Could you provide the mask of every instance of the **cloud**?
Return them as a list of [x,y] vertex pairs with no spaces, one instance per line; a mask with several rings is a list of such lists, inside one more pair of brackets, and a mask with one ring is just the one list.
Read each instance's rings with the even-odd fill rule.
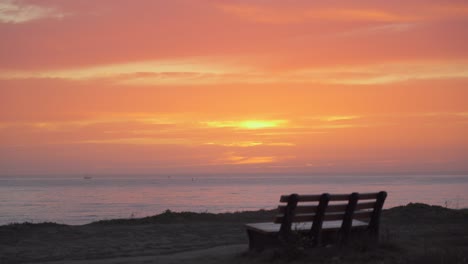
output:
[[[334,7],[331,3],[324,6],[314,6],[292,7],[287,5],[275,7],[257,4],[248,4],[242,3],[238,4],[228,3],[216,5],[222,11],[235,16],[248,20],[260,23],[271,24],[296,24],[314,21],[363,22],[408,23],[409,22],[435,20],[441,20],[465,17],[468,13],[468,5],[438,4],[429,4],[422,6],[411,6],[411,2],[406,7],[399,10],[392,10],[384,6],[380,6],[342,7]],[[418,12],[413,12],[403,11],[406,9],[411,10],[417,8]]]
[[332,122],[337,121],[347,121],[356,119],[360,118],[360,116],[354,115],[350,116],[328,116],[320,117],[321,120]]
[[25,122],[0,122],[0,132],[12,135],[19,131],[24,135],[44,137],[48,140],[40,140],[41,144],[55,144],[59,143],[82,144],[114,144],[137,145],[172,145],[195,146],[242,147],[240,148],[260,146],[279,147],[292,146],[296,144],[280,141],[278,142],[269,138],[263,138],[253,135],[251,130],[266,129],[271,129],[283,123],[283,120],[247,120],[234,123],[228,125],[239,125],[239,129],[244,129],[243,133],[239,134],[237,130],[217,130],[218,126],[199,126],[204,123],[195,116],[173,116],[165,114],[157,114],[151,113],[143,114],[121,113],[119,117],[108,112],[107,116],[100,116],[86,119],[62,121],[58,120],[41,120]]
[[95,144],[116,144],[137,145],[194,145],[193,141],[189,139],[173,138],[163,138],[141,137],[135,138],[128,138],[106,139],[98,139],[82,140],[74,143]]
[[264,144],[263,142],[247,141],[243,141],[241,142],[232,142],[228,143],[212,142],[206,143],[206,145],[220,146],[229,147],[251,147],[260,146]]
[[[403,82],[411,80],[422,80],[445,79],[468,78],[468,62],[451,60],[445,61],[403,61],[396,63],[370,64],[361,64],[278,69],[272,70],[266,66],[254,65],[255,61],[241,60],[233,58],[201,57],[181,59],[152,61],[144,61],[116,64],[91,66],[72,69],[24,71],[18,70],[8,70],[0,71],[0,80],[31,79],[59,79],[75,81],[100,80],[108,83],[129,86],[152,86],[156,85],[177,86],[230,84],[261,84],[284,83],[331,84],[348,85],[376,85]],[[224,124],[224,126],[235,126],[232,124]],[[257,124],[249,124],[253,127]]]
[[341,37],[362,36],[374,34],[378,34],[383,33],[381,34],[396,33],[407,32],[417,27],[417,23],[392,23],[388,24],[375,26],[370,26],[351,30],[335,34],[335,36]]
[[374,85],[396,83],[414,80],[426,80],[449,79],[468,78],[468,62],[438,61],[432,62],[406,62],[368,65],[357,65],[339,66],[323,68],[314,68],[292,71],[290,79],[296,82],[329,84],[352,85]]
[[106,80],[110,82],[126,85],[152,85],[156,84],[179,85],[190,85],[200,83],[205,84],[209,83],[222,82],[224,78],[232,79],[234,75],[248,72],[249,68],[230,61],[230,59],[207,57],[196,57],[194,58],[189,58],[169,60],[154,60],[90,66],[85,67],[51,70],[37,70],[33,71],[9,70],[0,71],[0,79],[26,79],[30,78],[51,79],[62,79],[78,81],[85,80]]
[[376,73],[365,76],[365,71],[363,71],[361,76],[338,78],[329,78],[328,83],[334,84],[357,85],[373,85],[395,83],[413,80],[428,80],[447,79],[468,78],[468,64],[436,64],[430,65],[408,63],[407,65],[403,64],[397,64],[377,65],[373,67],[369,67],[370,71],[374,70]]
[[286,7],[278,8],[274,8],[266,6],[247,4],[221,4],[217,7],[227,13],[256,22],[271,24],[292,24],[308,22],[316,20],[354,21],[396,22],[409,21],[416,19],[411,16],[407,16],[383,10],[366,8],[368,9],[340,8],[315,7],[297,8]]
[[205,144],[208,145],[218,146],[229,147],[239,147],[243,148],[261,146],[274,146],[279,147],[279,146],[283,147],[287,147],[296,146],[296,144],[287,142],[269,142],[249,141],[241,141],[237,142],[231,142],[227,143],[219,142],[210,142]]
[[20,23],[24,23],[45,18],[62,18],[67,15],[56,8],[48,7],[44,7],[32,4],[20,3],[22,2],[11,0],[0,0],[0,23],[12,23],[16,24]]
[[231,152],[227,152],[229,153],[225,153],[225,157],[220,160],[223,164],[243,165],[252,164],[258,164],[273,163],[278,161],[278,158],[274,156],[241,156]]

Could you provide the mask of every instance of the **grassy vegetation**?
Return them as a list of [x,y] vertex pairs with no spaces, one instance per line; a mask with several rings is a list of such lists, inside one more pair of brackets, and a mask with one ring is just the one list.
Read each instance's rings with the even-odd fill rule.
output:
[[167,210],[160,214],[152,216],[141,218],[116,219],[110,220],[101,220],[90,224],[93,225],[105,225],[114,224],[129,225],[152,224],[188,223],[213,222],[222,223],[226,222],[231,223],[243,223],[255,221],[261,221],[267,219],[272,219],[276,212],[276,210],[268,210],[250,211],[236,212],[220,213],[216,214],[210,213],[178,212],[174,212]]
[[[184,212],[176,213],[168,210],[160,215],[136,219],[121,219],[101,221],[81,226],[72,226],[49,223],[34,224],[28,223],[0,226],[0,263],[17,263],[56,260],[77,260],[126,256],[162,255],[183,251],[207,248],[221,245],[240,244],[248,244],[247,238],[243,224],[249,222],[270,221],[275,213],[274,209],[270,211],[242,212],[217,214]],[[456,210],[422,204],[410,204],[385,210],[382,216],[380,244],[368,243],[362,239],[345,247],[306,248],[300,241],[281,249],[273,249],[258,253],[246,253],[231,259],[223,260],[224,264],[234,263],[377,263],[425,264],[468,263],[468,210]]]

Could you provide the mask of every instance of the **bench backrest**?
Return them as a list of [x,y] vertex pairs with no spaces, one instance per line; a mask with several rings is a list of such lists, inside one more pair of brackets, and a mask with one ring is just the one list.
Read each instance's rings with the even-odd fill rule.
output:
[[383,191],[376,193],[372,193],[330,194],[326,193],[319,195],[302,195],[294,194],[281,196],[280,203],[284,203],[278,207],[278,214],[275,218],[274,223],[281,223],[280,234],[287,237],[291,231],[292,224],[300,222],[312,222],[310,233],[316,242],[314,243],[319,243],[322,226],[324,221],[343,220],[339,232],[342,240],[346,240],[350,232],[352,225],[352,220],[355,219],[368,223],[367,229],[376,237],[378,236],[380,217],[382,209],[387,193]]

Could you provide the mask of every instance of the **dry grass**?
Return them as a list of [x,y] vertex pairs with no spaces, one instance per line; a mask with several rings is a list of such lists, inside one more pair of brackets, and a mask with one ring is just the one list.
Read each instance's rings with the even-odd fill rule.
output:
[[[58,260],[79,260],[139,256],[160,256],[184,251],[208,248],[222,245],[247,244],[247,237],[242,223],[261,221],[268,221],[272,219],[273,211],[244,212],[220,214],[198,213],[175,213],[168,211],[160,215],[138,219],[124,219],[103,221],[81,226],[70,226],[51,223],[35,224],[16,224],[0,226],[0,263],[16,263]],[[408,204],[410,205],[385,210],[382,217],[381,234],[381,241],[378,245],[366,243],[361,240],[346,247],[332,247],[309,249],[293,243],[289,248],[272,250],[261,253],[244,253],[222,258],[222,263],[377,263],[445,263],[468,263],[468,210],[455,210],[421,204]],[[216,263],[201,257],[203,263]]]

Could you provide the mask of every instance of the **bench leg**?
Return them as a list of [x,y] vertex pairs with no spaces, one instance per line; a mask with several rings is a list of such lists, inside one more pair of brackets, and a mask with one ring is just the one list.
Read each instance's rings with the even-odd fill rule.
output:
[[251,230],[247,230],[247,233],[249,241],[249,250],[251,251],[255,249],[255,239],[254,235],[255,236]]
[[247,230],[249,241],[249,250],[251,251],[255,250],[256,251],[261,251],[263,250],[265,246],[264,243],[266,242],[264,237],[265,235],[251,230]]
[[265,234],[251,230],[247,230],[247,232],[249,240],[249,250],[252,251],[263,251],[265,248],[270,247],[278,246],[279,245],[279,241],[277,235],[273,234]]

